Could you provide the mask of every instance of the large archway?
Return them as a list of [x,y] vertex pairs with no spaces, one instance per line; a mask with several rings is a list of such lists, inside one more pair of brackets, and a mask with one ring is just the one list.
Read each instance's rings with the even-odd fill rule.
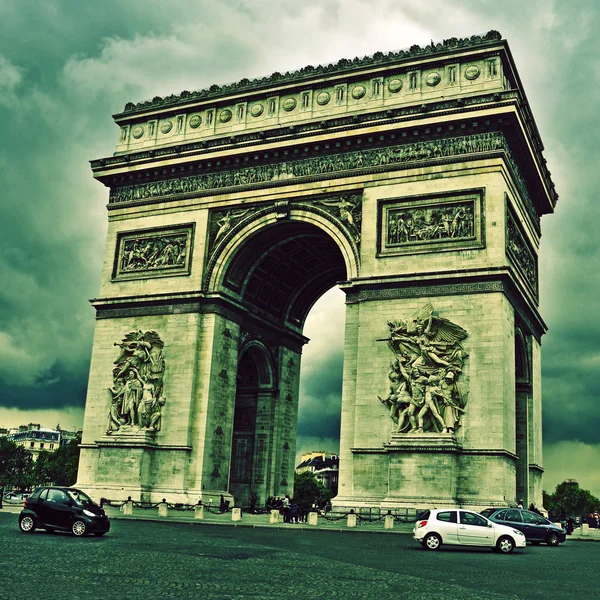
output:
[[[296,338],[302,334],[306,318],[312,306],[326,291],[348,277],[343,254],[331,233],[311,222],[295,219],[264,224],[239,244],[232,240],[235,250],[231,253],[228,246],[223,247],[222,254],[229,254],[226,265],[221,269],[220,293],[234,295],[246,312],[260,319],[260,327],[253,327],[253,319],[246,319],[238,356],[228,489],[238,505],[263,504],[269,496],[292,493],[299,391],[299,377],[293,382],[292,389],[282,396],[279,381],[288,365],[281,364],[279,346],[265,329],[266,325]],[[278,412],[278,404],[287,408]],[[299,356],[296,365],[299,373]]]

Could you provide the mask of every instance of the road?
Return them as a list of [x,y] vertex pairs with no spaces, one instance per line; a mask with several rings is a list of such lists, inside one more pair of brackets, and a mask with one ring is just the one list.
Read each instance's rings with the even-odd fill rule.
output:
[[3,600],[49,599],[148,600],[174,598],[212,600],[315,598],[371,599],[404,598],[411,600],[582,599],[597,597],[600,562],[600,543],[571,541],[556,548],[530,546],[511,555],[498,555],[486,549],[443,548],[437,552],[426,552],[407,534],[371,534],[354,531],[342,532],[289,529],[248,528],[218,525],[113,520],[111,532],[102,538],[75,538],[67,534],[50,534],[40,531],[25,535],[18,530],[17,515],[0,512],[0,593]]

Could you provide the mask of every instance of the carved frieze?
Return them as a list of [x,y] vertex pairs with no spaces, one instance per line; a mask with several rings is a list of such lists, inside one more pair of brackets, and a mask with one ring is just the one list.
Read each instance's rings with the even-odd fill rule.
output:
[[110,435],[118,431],[120,435],[130,433],[136,433],[141,429],[159,432],[162,422],[162,411],[166,402],[163,392],[163,380],[165,369],[164,344],[156,331],[137,331],[126,334],[121,343],[113,344],[120,347],[120,353],[114,363],[113,374],[113,387],[108,389],[111,400],[108,418],[107,434]]
[[527,284],[533,292],[536,298],[538,293],[538,274],[537,257],[526,240],[521,228],[511,210],[507,208],[506,221],[506,251],[508,256],[523,276]]
[[534,223],[539,225],[539,218],[505,137],[499,131],[480,134],[413,143],[374,149],[327,155],[298,160],[220,171],[173,179],[112,188],[110,195],[110,203],[130,202],[178,194],[184,194],[216,189],[274,182],[279,183],[301,177],[315,176],[338,172],[377,168],[434,159],[442,159],[469,154],[482,153],[503,150],[513,174],[526,208]]
[[113,273],[113,280],[126,280],[189,274],[191,265],[193,224],[168,228],[162,228],[124,232],[118,233]]
[[415,253],[473,248],[481,248],[485,245],[484,232],[484,191],[480,189],[457,193],[381,200],[379,208],[379,252],[383,254],[394,254]]
[[445,433],[453,434],[460,425],[462,415],[465,411],[467,392],[461,380],[465,359],[468,355],[462,344],[468,334],[462,327],[436,314],[431,304],[427,303],[424,307],[417,311],[406,321],[388,322],[389,336],[380,341],[386,341],[394,356],[388,374],[388,392],[385,398],[377,397],[388,410],[395,425],[394,434]]

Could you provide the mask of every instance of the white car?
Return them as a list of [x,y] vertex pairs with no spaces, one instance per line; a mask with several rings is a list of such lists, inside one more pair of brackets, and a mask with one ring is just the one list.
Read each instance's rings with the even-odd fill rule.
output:
[[426,550],[438,550],[442,544],[489,547],[496,551],[503,553],[511,553],[515,547],[522,548],[526,546],[526,539],[523,533],[516,529],[495,523],[475,512],[457,508],[445,508],[428,510],[422,513],[416,522],[413,532],[413,536]]

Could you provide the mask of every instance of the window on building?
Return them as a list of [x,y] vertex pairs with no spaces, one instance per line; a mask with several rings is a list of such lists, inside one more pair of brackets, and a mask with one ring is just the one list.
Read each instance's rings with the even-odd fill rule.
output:
[[40,444],[40,449],[43,449],[44,448],[44,444],[42,441]]
[[35,444],[34,442],[30,442],[30,448],[34,448]]
[[54,444],[50,444],[50,448],[51,450],[54,449]]

